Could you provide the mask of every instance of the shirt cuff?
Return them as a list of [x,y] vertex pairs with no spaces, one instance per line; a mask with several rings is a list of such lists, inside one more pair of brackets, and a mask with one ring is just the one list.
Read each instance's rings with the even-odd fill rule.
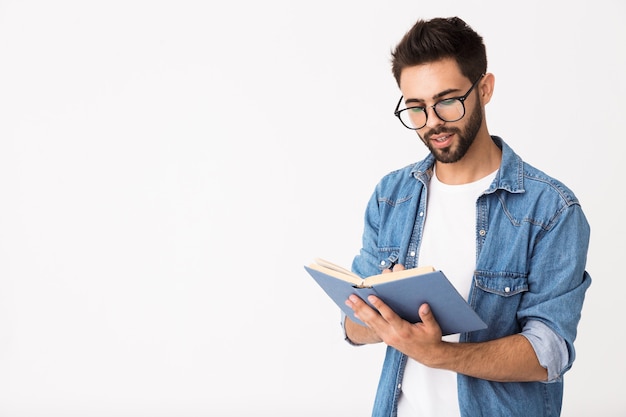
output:
[[521,334],[527,338],[532,346],[542,367],[546,368],[548,372],[548,378],[547,382],[555,382],[559,380],[562,372],[566,367],[569,361],[569,355],[566,343],[562,337],[557,334],[543,322],[536,320],[529,320],[524,327]]

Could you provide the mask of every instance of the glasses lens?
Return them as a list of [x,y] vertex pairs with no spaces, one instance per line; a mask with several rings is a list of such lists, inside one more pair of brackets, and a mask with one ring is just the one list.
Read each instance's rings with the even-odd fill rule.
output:
[[464,115],[465,110],[462,101],[458,99],[448,99],[438,102],[435,106],[435,111],[437,115],[441,120],[449,122],[453,122],[461,119]]
[[401,120],[403,124],[407,127],[411,129],[419,129],[426,124],[426,112],[424,108],[418,107],[403,109],[399,114]]

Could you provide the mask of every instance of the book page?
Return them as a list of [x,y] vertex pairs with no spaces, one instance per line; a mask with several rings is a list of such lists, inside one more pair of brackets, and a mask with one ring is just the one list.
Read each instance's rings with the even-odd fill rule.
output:
[[326,268],[352,276],[360,280],[361,279],[359,276],[355,274],[351,271],[338,265],[326,260],[320,258],[316,258],[315,261],[318,265],[324,266]]
[[436,269],[431,266],[426,266],[400,271],[377,274],[363,279],[356,274],[345,268],[326,260],[320,258],[316,258],[315,263],[309,266],[315,269],[320,270],[337,278],[350,282],[359,287],[370,287],[374,285],[410,277],[434,271]]
[[402,270],[393,272],[383,273],[371,276],[365,279],[365,286],[371,286],[378,284],[394,281],[419,275],[435,271],[435,268],[432,266],[424,266],[415,268]]
[[363,285],[364,280],[357,275],[344,268],[338,266],[327,261],[316,259],[316,261],[310,264],[309,267],[316,270],[340,280],[350,283],[355,286],[359,287]]

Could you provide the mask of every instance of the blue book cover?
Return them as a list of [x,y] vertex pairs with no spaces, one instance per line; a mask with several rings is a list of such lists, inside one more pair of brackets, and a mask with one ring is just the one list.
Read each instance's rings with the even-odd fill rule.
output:
[[366,302],[369,295],[376,295],[401,317],[409,322],[414,323],[421,321],[418,314],[419,306],[424,303],[428,303],[444,335],[475,331],[487,328],[487,326],[450,282],[442,271],[431,268],[419,268],[378,275],[363,279],[352,273],[329,262],[318,259],[315,263],[304,268],[342,311],[356,323],[363,324],[360,320],[355,317],[353,311],[344,303],[351,294],[356,294]]

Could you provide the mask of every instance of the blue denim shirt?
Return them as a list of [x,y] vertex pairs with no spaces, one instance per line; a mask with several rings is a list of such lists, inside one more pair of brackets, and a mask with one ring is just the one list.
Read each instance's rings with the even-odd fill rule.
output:
[[[527,323],[538,323],[554,332],[567,349],[566,362],[551,382],[499,383],[458,374],[458,397],[462,416],[559,416],[561,408],[563,389],[562,374],[570,368],[575,358],[574,344],[585,293],[592,280],[585,269],[590,229],[576,196],[565,185],[525,163],[499,138],[493,135],[492,140],[502,149],[501,166],[492,184],[476,202],[476,245],[477,261],[468,301],[489,327],[484,330],[461,334],[459,342],[482,342],[522,332]],[[420,242],[425,218],[427,185],[431,177],[434,157],[430,155],[421,162],[390,173],[381,180],[367,206],[362,249],[352,264],[353,271],[363,277],[379,273],[391,262],[399,263],[408,268],[417,266]],[[404,368],[407,356],[388,346],[374,406],[373,416],[396,416]]]

